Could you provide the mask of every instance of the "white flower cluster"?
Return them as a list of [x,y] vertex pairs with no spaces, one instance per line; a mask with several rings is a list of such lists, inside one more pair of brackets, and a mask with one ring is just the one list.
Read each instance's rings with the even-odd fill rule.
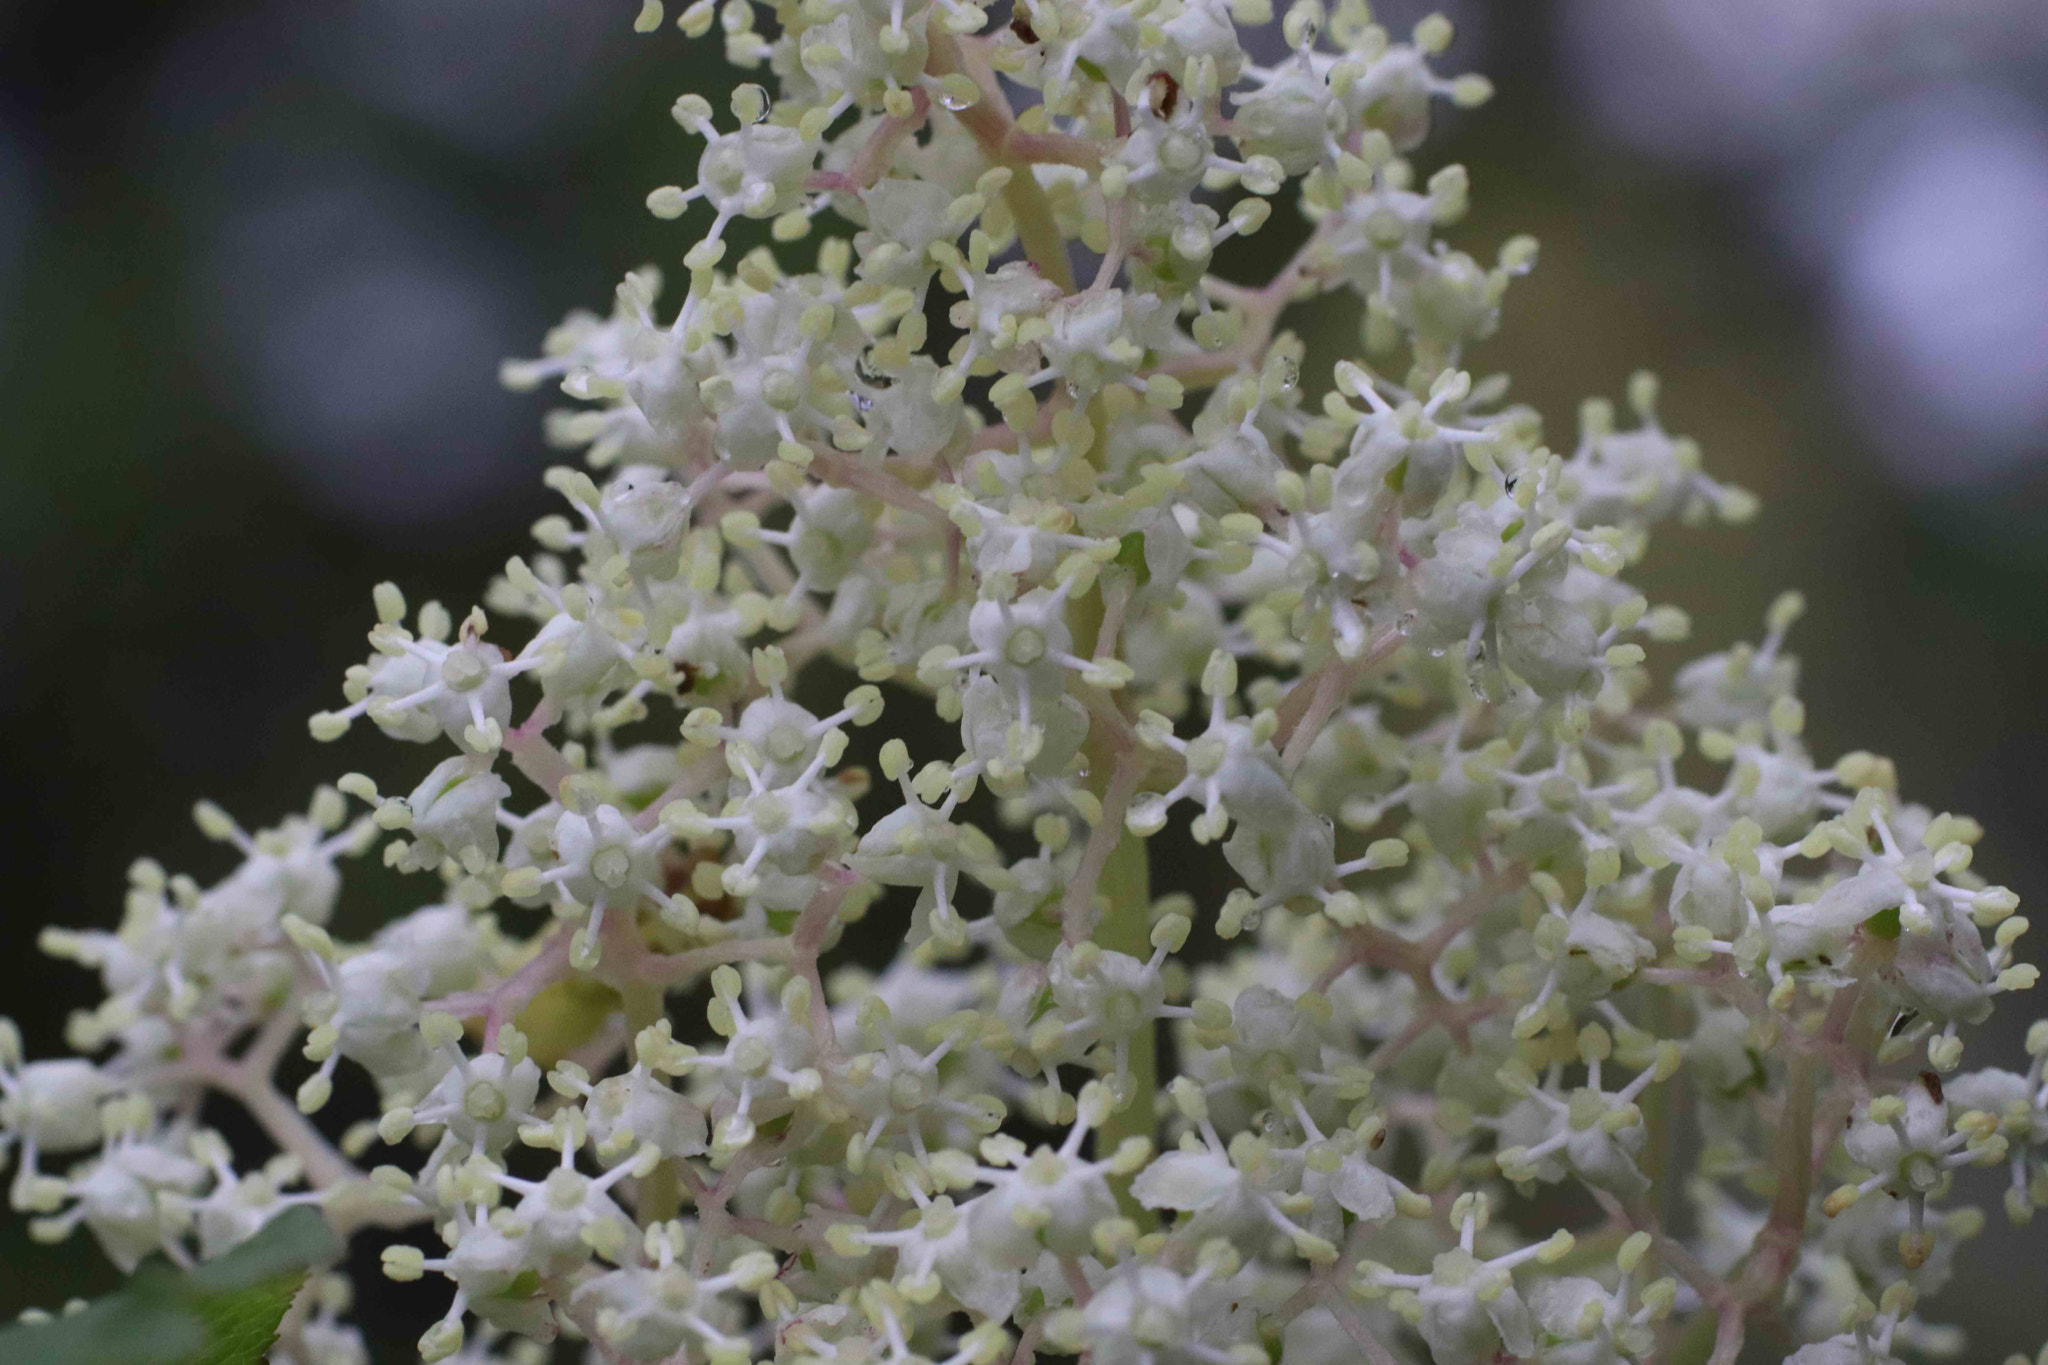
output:
[[[1697,658],[1654,697],[1645,646],[1684,638],[1687,618],[1623,581],[1657,525],[1753,511],[1658,420],[1653,379],[1584,406],[1569,446],[1464,363],[1536,247],[1516,238],[1487,266],[1436,237],[1466,210],[1466,173],[1414,169],[1437,99],[1477,106],[1488,84],[1432,69],[1452,30],[1437,17],[1397,40],[1355,0],[1100,0],[1022,0],[997,16],[966,0],[697,0],[679,22],[777,83],[673,109],[703,150],[690,182],[648,196],[657,218],[703,215],[673,312],[652,268],[626,277],[610,317],[576,313],[507,382],[553,381],[584,405],[549,422],[590,464],[546,479],[565,505],[465,617],[378,587],[368,655],[311,731],[329,740],[360,720],[429,752],[391,793],[352,773],[284,826],[252,837],[212,805],[198,819],[244,861],[213,888],[139,863],[117,933],[48,932],[45,946],[100,973],[107,1000],[72,1026],[80,1058],[30,1062],[0,1037],[0,1117],[39,1236],[86,1227],[117,1263],[215,1254],[288,1203],[315,1202],[338,1228],[418,1228],[382,1256],[391,1278],[447,1281],[447,1313],[419,1341],[425,1360],[519,1361],[566,1332],[597,1362],[988,1365],[1079,1354],[1096,1365],[1735,1361],[1753,1317],[1793,1333],[1800,1363],[1880,1362],[1948,1339],[1913,1314],[1982,1217],[1955,1188],[1974,1166],[2004,1169],[2012,1219],[2048,1202],[2048,1023],[2034,1027],[2028,1070],[1962,1070],[1963,1033],[2037,973],[2014,959],[2016,897],[1971,873],[1977,824],[1904,801],[1883,758],[1809,756],[1782,598],[1761,642]],[[386,863],[432,884],[431,903],[356,945],[329,937],[340,857],[381,842]],[[345,1283],[322,1281],[288,1319],[278,1365],[359,1365]],[[1179,821],[1226,860],[1234,886],[1154,898],[1146,840]],[[1305,238],[1262,284],[1231,283],[1211,263],[1280,208]],[[1312,358],[1282,313],[1326,296],[1328,318],[1358,317],[1357,359]],[[243,1162],[198,1117],[209,1091],[237,1098],[278,1149]],[[359,1072],[380,1108],[330,1143],[320,1111]],[[868,974],[835,958],[895,907],[894,963]],[[940,719],[916,725],[848,759],[885,710]],[[776,243],[727,260],[736,220],[768,220]],[[852,225],[787,268],[820,218]]]

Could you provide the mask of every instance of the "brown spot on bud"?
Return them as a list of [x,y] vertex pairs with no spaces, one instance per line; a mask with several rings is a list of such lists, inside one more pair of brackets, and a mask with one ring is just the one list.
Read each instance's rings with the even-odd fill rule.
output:
[[[693,889],[695,867],[707,860],[706,856],[685,850],[671,848],[663,852],[660,864],[662,873],[662,889],[669,895],[681,894],[690,895]],[[741,907],[728,896],[722,895],[715,899],[692,898],[701,916],[721,921],[730,921],[737,918]]]
[[1147,79],[1147,87],[1152,96],[1152,107],[1161,118],[1170,118],[1178,105],[1180,87],[1178,81],[1168,72],[1162,69],[1153,72]]

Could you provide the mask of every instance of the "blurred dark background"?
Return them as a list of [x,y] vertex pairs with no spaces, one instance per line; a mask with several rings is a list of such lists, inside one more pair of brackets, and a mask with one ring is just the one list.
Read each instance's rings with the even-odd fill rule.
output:
[[[229,866],[186,817],[195,796],[212,795],[253,826],[303,805],[311,786],[357,764],[395,780],[388,747],[360,737],[324,750],[306,738],[305,716],[336,701],[382,577],[461,610],[544,510],[541,398],[503,394],[494,373],[572,306],[606,307],[618,276],[646,260],[675,266],[691,238],[641,210],[649,188],[693,177],[697,150],[665,113],[685,88],[721,98],[733,79],[709,42],[631,34],[632,0],[334,0],[330,4],[0,0],[0,868],[0,1004],[47,1055],[89,983],[33,952],[40,924],[112,925],[129,860],[146,852],[210,882]],[[1804,589],[1813,609],[1794,634],[1818,752],[1869,746],[1896,758],[1908,795],[1988,825],[1977,867],[2034,901],[2048,895],[2048,683],[2048,7],[2034,0],[1575,0],[1484,4],[1448,5],[1462,28],[1447,69],[1483,68],[1501,91],[1490,108],[1448,121],[1422,159],[1469,164],[1477,209],[1453,239],[1485,260],[1510,232],[1534,232],[1544,249],[1476,368],[1505,369],[1568,444],[1580,397],[1619,393],[1634,367],[1662,373],[1666,424],[1701,438],[1712,470],[1765,496],[1764,516],[1748,530],[1670,531],[1653,551],[1644,588],[1693,612],[1699,649],[1750,636],[1779,588]],[[1972,1324],[1972,1361],[2040,1345],[2048,1309],[1995,1268],[2042,1264],[1995,1214],[1935,1315]],[[35,1249],[12,1216],[0,1220],[0,1315],[105,1288],[114,1277],[85,1242]],[[367,867],[338,927],[359,934],[406,902]],[[405,1343],[426,1315],[374,1310],[371,1324]],[[1977,1063],[2018,1058],[2012,1027],[1972,1047]],[[1399,30],[1426,6],[1375,6]]]

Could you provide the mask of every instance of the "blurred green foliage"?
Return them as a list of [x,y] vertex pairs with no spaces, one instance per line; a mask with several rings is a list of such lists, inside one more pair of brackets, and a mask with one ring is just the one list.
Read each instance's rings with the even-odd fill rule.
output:
[[256,1365],[276,1338],[278,1326],[311,1267],[336,1255],[340,1246],[319,1213],[303,1206],[285,1211],[248,1240],[223,1255],[182,1273],[155,1259],[145,1264],[118,1290],[77,1311],[44,1324],[18,1324],[0,1332],[0,1360],[52,1365]]

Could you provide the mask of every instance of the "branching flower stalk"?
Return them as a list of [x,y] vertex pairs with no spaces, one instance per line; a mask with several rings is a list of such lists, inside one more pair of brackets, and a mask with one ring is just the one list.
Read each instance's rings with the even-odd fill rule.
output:
[[[379,585],[368,649],[313,737],[367,723],[424,758],[321,788],[307,812],[255,835],[206,802],[197,821],[241,861],[212,886],[137,862],[118,931],[46,930],[42,946],[99,974],[106,998],[71,1021],[72,1058],[26,1061],[11,1026],[0,1035],[0,1119],[14,1166],[9,1197],[48,1240],[86,1228],[116,1264],[217,1255],[288,1204],[316,1204],[338,1230],[401,1229],[384,1272],[448,1283],[423,1359],[528,1362],[563,1335],[598,1362],[992,1365],[1078,1355],[1094,1365],[1734,1362],[1747,1341],[1785,1341],[1800,1365],[1877,1364],[1956,1342],[1915,1313],[1981,1220],[1970,1181],[2003,1181],[2009,1218],[2048,1202],[2048,1023],[2033,1026],[2026,1071],[1964,1067],[1964,1034],[2037,974],[2015,958],[2017,897],[1971,872],[1977,823],[1906,801],[1882,757],[1812,758],[1786,639],[1799,598],[1771,605],[1762,641],[1702,655],[1653,686],[1647,650],[1685,638],[1687,618],[1625,582],[1658,525],[1747,519],[1755,505],[1660,424],[1653,378],[1584,405],[1569,441],[1466,364],[1537,248],[1516,237],[1487,265],[1437,237],[1467,210],[1465,171],[1416,169],[1435,103],[1483,104],[1485,79],[1438,74],[1444,19],[1393,36],[1357,1],[1031,0],[994,14],[969,0],[698,0],[678,25],[773,83],[673,107],[702,155],[647,206],[688,233],[679,299],[652,267],[626,277],[609,316],[576,312],[505,379],[575,399],[547,428],[588,463],[547,474],[562,507],[463,616]],[[423,904],[359,944],[329,934],[346,860],[379,846]],[[368,1359],[336,1276],[303,1296],[272,1361],[355,1365]],[[1216,253],[1281,210],[1304,230],[1264,282],[1225,279]],[[238,1153],[201,1121],[209,1095],[240,1102],[273,1150]],[[1169,878],[1152,838],[1176,825],[1221,862]],[[1318,338],[1360,321],[1352,355],[1318,355],[1283,323],[1315,315]],[[330,1113],[342,1077],[375,1088],[374,1114]],[[729,248],[742,219],[767,223],[775,246]]]

